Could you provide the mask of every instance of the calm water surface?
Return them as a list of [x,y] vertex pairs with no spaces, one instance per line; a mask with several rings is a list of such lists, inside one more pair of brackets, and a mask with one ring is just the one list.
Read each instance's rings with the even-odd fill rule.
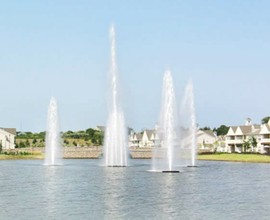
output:
[[270,164],[242,163],[214,162],[199,162],[200,168],[183,168],[180,174],[157,173],[147,172],[150,168],[150,160],[132,160],[129,167],[121,168],[102,167],[99,160],[65,160],[65,166],[46,167],[42,165],[43,161],[15,160],[17,161],[0,161],[0,219],[6,220],[11,219],[121,219],[181,219],[185,220],[194,219],[229,219],[256,219],[261,220],[270,218]]

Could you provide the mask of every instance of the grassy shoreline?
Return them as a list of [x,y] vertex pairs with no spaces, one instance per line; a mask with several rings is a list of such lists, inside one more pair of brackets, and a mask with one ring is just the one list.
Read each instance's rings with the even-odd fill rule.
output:
[[241,154],[233,153],[229,154],[227,153],[224,153],[220,154],[208,154],[198,155],[198,160],[218,161],[239,162],[243,162],[258,163],[270,163],[270,156],[266,155],[254,154]]
[[[270,163],[270,157],[269,155],[251,154],[238,154],[234,153],[230,154],[226,153],[218,153],[216,154],[204,154],[198,155],[198,160],[217,161],[238,162],[262,163]],[[38,154],[33,154],[24,155],[18,154],[12,155],[4,154],[0,154],[0,160],[40,160],[44,159],[44,155],[42,154]],[[94,158],[90,158],[88,159],[92,159]],[[139,159],[141,158],[137,158],[135,159]],[[86,158],[81,158],[83,159],[85,159]],[[79,159],[81,159],[80,158],[76,158]]]
[[39,160],[44,159],[44,156],[40,154],[24,155],[12,155],[0,154],[0,160],[32,160],[36,159]]

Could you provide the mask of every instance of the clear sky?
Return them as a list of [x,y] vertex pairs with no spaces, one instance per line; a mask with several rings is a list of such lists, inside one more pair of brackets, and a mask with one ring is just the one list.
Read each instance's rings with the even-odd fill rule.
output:
[[270,115],[270,12],[270,0],[228,0],[224,1],[200,0],[138,0],[134,1],[118,0],[105,1],[101,0],[49,0],[45,1],[27,0],[14,0],[12,1],[1,1],[0,6],[0,127],[15,127],[19,130],[28,131],[45,131],[47,110],[51,95],[58,99],[62,130],[81,130],[98,125],[104,125],[107,119],[107,85],[106,81],[109,68],[109,28],[112,22],[116,25],[117,59],[120,72],[124,106],[127,123],[136,130],[153,127],[157,121],[160,109],[162,79],[165,69],[171,68],[179,102],[180,103],[184,88],[191,77],[195,88],[195,97],[198,125],[214,127],[222,124],[233,125],[243,124],[246,117],[251,117],[256,124],[265,116]]

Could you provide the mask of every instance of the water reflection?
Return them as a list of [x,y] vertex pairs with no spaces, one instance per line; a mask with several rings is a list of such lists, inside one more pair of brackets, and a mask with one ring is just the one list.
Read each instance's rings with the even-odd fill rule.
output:
[[44,194],[44,207],[45,213],[46,218],[51,219],[55,217],[57,212],[57,208],[58,200],[60,197],[59,193],[61,192],[60,188],[61,186],[59,178],[59,175],[57,175],[57,171],[59,170],[59,167],[55,166],[47,166],[45,167],[44,178],[43,190]]
[[38,165],[39,161],[0,161],[2,169],[0,173],[0,219],[77,219],[188,219],[269,219],[268,211],[270,206],[270,192],[267,188],[270,182],[269,164],[252,164],[203,162],[199,168],[190,169],[186,168],[179,174],[145,172],[149,166],[145,160],[137,162],[144,165],[121,168],[100,167],[96,165],[97,161],[85,160],[69,160],[69,166],[48,167]]
[[173,217],[176,212],[177,214],[177,210],[175,206],[175,196],[176,194],[175,189],[176,183],[175,181],[176,175],[179,175],[179,173],[174,174],[170,173],[162,173],[164,174],[163,179],[163,184],[159,186],[161,186],[160,190],[161,190],[160,198],[162,202],[160,207],[166,215]]
[[125,215],[123,208],[125,205],[123,202],[124,199],[127,191],[126,186],[126,179],[125,181],[126,175],[126,169],[128,168],[122,167],[104,167],[105,171],[104,180],[104,188],[103,199],[105,203],[104,216],[105,218],[109,218],[113,216],[116,219],[123,218]]

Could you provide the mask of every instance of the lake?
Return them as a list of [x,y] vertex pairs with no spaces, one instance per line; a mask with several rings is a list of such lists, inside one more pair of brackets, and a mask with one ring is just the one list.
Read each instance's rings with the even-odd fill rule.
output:
[[42,165],[43,161],[37,160],[2,160],[0,164],[0,219],[6,220],[11,219],[108,219],[181,219],[185,220],[202,219],[253,219],[270,219],[270,164],[248,163],[215,162],[199,161],[197,168],[182,168],[180,173],[158,173],[148,172],[152,160],[129,160],[130,166],[125,168],[109,167],[103,167],[100,160],[64,160],[64,165],[52,167]]

